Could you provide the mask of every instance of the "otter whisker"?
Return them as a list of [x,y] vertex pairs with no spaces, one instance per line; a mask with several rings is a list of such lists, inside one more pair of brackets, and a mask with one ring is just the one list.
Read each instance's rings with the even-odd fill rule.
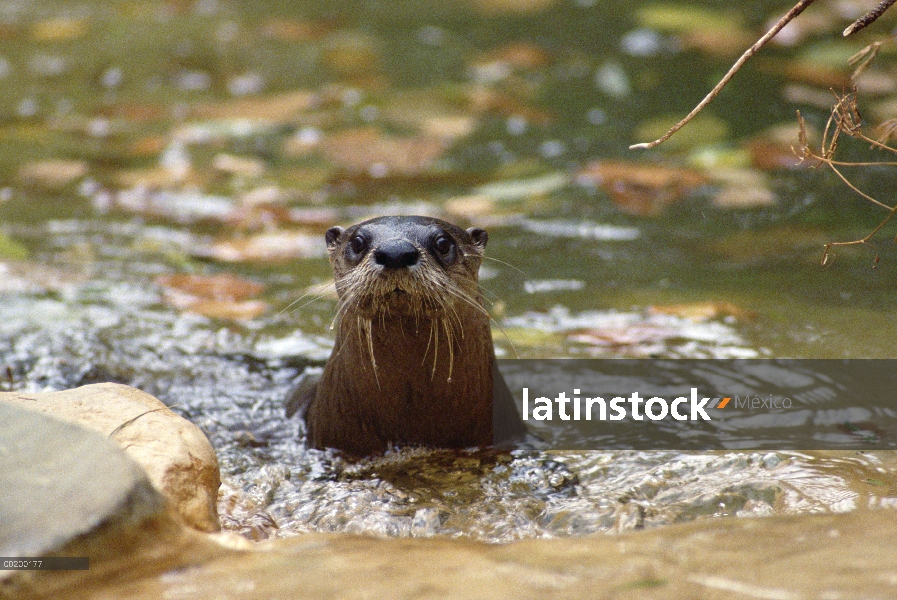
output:
[[[451,383],[453,370],[454,350],[454,345],[452,333],[449,324],[446,319],[440,319],[446,331],[446,335],[449,349],[449,367],[447,379],[447,383]],[[435,371],[435,363],[434,365],[434,373]]]
[[438,352],[439,344],[439,330],[437,325],[436,327],[435,321],[431,321],[431,329],[434,333],[434,347],[433,368],[431,372],[431,380],[435,378],[435,374],[437,365]]
[[500,263],[513,269],[525,277],[528,277],[527,273],[515,266],[505,261],[489,256],[484,255],[480,257],[483,259],[490,260]]
[[309,301],[294,309],[296,311],[300,310],[313,302],[322,298],[324,291],[334,282],[331,280],[315,285],[313,289],[308,291],[298,298],[290,303],[276,314],[275,317],[279,316],[291,309],[296,304],[308,296],[313,296]]

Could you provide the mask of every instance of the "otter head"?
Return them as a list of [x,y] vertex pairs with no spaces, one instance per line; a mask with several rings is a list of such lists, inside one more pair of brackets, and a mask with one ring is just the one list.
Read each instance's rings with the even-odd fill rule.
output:
[[477,276],[488,236],[484,230],[475,228],[465,230],[442,220],[426,217],[377,217],[348,228],[331,227],[325,236],[340,303],[340,315],[352,311],[364,319],[389,313],[433,317],[441,317],[466,305],[482,312],[478,293]]

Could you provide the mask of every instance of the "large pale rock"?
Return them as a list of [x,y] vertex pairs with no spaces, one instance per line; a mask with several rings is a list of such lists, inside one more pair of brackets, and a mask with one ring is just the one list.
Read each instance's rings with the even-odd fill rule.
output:
[[58,392],[31,394],[14,392],[0,393],[0,404],[5,403],[37,411],[95,430],[118,444],[145,470],[154,486],[166,496],[186,523],[203,531],[217,531],[219,527],[217,513],[217,496],[220,478],[216,455],[206,437],[196,426],[169,410],[162,402],[143,391],[120,384],[103,383]]
[[169,504],[150,482],[144,471],[117,446],[93,431],[6,403],[0,403],[0,557],[88,557],[89,570],[47,571],[34,570],[24,571],[0,570],[0,598],[74,598],[91,593],[91,586],[129,578],[154,575],[164,569],[209,559],[224,552],[222,548],[194,530],[186,527],[170,512]]
[[258,544],[259,551],[224,553],[193,567],[125,581],[100,581],[79,590],[86,599],[218,598],[223,599],[320,598],[558,599],[580,598],[725,600],[732,598],[786,600],[877,598],[897,598],[897,514],[889,509],[838,515],[819,515],[763,519],[714,519],[621,535],[526,541],[504,545],[490,545],[451,539],[383,539],[346,535],[313,534]]

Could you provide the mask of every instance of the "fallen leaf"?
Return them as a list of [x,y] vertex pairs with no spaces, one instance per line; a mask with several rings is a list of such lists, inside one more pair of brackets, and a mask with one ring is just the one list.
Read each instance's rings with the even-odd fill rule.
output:
[[227,301],[208,300],[195,303],[186,308],[185,310],[212,318],[240,321],[250,320],[262,315],[269,309],[269,305],[265,302],[260,300],[251,300],[239,302]]
[[350,31],[338,35],[330,39],[330,44],[324,51],[323,60],[326,65],[338,74],[347,77],[369,77],[380,72],[380,50],[378,40],[371,36],[357,32]]
[[299,231],[279,230],[233,239],[225,239],[214,242],[211,246],[194,249],[194,255],[224,262],[284,262],[298,259],[317,258],[326,256],[325,244],[321,236]]
[[714,30],[698,29],[689,31],[680,35],[679,40],[683,48],[698,50],[713,57],[726,58],[739,55],[749,48],[755,39],[755,35],[745,29],[735,28],[730,28],[723,30]]
[[294,123],[303,113],[316,107],[318,103],[318,95],[312,92],[302,91],[294,91],[275,95],[252,97],[213,103],[204,103],[195,105],[191,111],[192,116],[207,119],[222,119],[226,120],[241,119],[282,124]]
[[594,328],[575,330],[568,333],[567,338],[570,342],[596,347],[613,348],[619,348],[633,346],[639,346],[663,342],[672,337],[680,335],[679,331],[671,328],[649,323],[637,323],[619,327]]
[[198,300],[228,300],[232,301],[243,300],[259,294],[264,290],[264,286],[240,277],[227,273],[212,275],[201,275],[185,273],[165,275],[157,277],[156,282],[168,290],[176,291]]
[[420,174],[432,168],[436,160],[442,156],[445,146],[439,138],[431,136],[399,137],[388,136],[371,127],[344,131],[325,138],[322,144],[322,151],[326,159],[351,173],[365,173],[375,178],[397,175],[407,176]]
[[550,61],[550,55],[541,47],[530,42],[517,41],[487,52],[480,57],[478,62],[489,63],[495,62],[505,64],[512,68],[523,69],[537,69],[546,66]]
[[293,42],[302,42],[313,41],[319,39],[333,30],[333,24],[325,21],[296,21],[284,19],[271,19],[263,24],[259,30],[262,36]]
[[85,161],[58,159],[50,159],[25,164],[18,170],[18,178],[23,184],[50,190],[57,190],[63,188],[88,174],[88,165]]
[[139,124],[159,121],[167,119],[171,117],[170,109],[163,105],[151,104],[141,104],[132,103],[128,104],[114,104],[102,107],[99,113],[103,116],[113,118],[119,118],[135,124]]
[[520,117],[532,125],[543,126],[550,124],[556,120],[553,113],[530,105],[516,97],[487,86],[478,85],[471,88],[468,94],[471,110],[476,113],[483,113],[494,114],[504,117]]
[[530,14],[544,11],[556,4],[557,0],[469,0],[475,9],[482,13],[487,15],[510,14]]
[[678,316],[697,322],[728,317],[733,317],[739,320],[747,321],[754,320],[757,316],[755,312],[741,308],[729,302],[703,302],[682,304],[651,306],[648,310],[649,314],[661,314]]
[[468,218],[491,214],[495,212],[496,204],[494,200],[490,197],[485,195],[470,195],[451,198],[445,202],[443,207],[446,212],[453,217]]
[[42,42],[55,42],[71,40],[81,37],[87,32],[88,26],[87,19],[71,19],[60,18],[56,19],[50,19],[36,23],[32,28],[32,36],[35,41]]
[[149,136],[137,140],[133,142],[128,146],[127,151],[130,156],[137,157],[147,157],[159,155],[169,144],[169,140],[164,136]]
[[256,158],[237,156],[222,153],[216,155],[212,162],[212,167],[217,171],[231,175],[253,178],[257,178],[264,174],[266,167],[264,161]]
[[577,180],[581,183],[586,183],[602,187],[622,212],[639,216],[654,216],[660,213],[668,206],[680,201],[687,195],[708,182],[707,177],[695,171],[679,168],[639,163],[631,163],[608,161],[599,161],[587,165],[578,175]]
[[164,288],[163,298],[167,304],[179,310],[200,314],[212,318],[235,320],[248,320],[259,316],[268,310],[268,305],[264,301],[248,299],[264,291],[264,286],[231,274],[201,275],[183,273],[157,277],[156,282]]

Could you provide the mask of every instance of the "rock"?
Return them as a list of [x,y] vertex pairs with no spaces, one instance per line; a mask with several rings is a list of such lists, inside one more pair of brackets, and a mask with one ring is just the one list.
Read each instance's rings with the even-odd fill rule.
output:
[[181,525],[171,512],[165,499],[152,485],[144,471],[114,444],[92,431],[8,402],[0,402],[0,505],[0,555],[7,557],[88,557],[89,569],[64,571],[0,570],[0,598],[26,598],[81,597],[87,594],[84,581],[95,587],[102,581],[159,573],[161,569],[209,558],[225,551],[210,539]]
[[103,383],[59,392],[32,394],[13,392],[0,393],[0,407],[13,405],[36,411],[95,430],[120,445],[134,461],[144,468],[152,483],[172,504],[187,524],[203,531],[217,531],[219,527],[217,513],[217,496],[220,478],[216,455],[204,434],[193,424],[169,410],[163,403],[145,392],[121,384]]
[[613,599],[670,598],[876,598],[893,597],[897,588],[893,575],[897,549],[893,543],[895,516],[891,510],[776,518],[713,519],[613,536],[603,535],[494,545],[447,539],[381,539],[360,536],[316,534],[259,543],[255,552],[229,552],[188,568],[87,586],[78,591],[88,598],[264,598],[287,597],[328,598],[444,598],[518,599],[603,598]]

